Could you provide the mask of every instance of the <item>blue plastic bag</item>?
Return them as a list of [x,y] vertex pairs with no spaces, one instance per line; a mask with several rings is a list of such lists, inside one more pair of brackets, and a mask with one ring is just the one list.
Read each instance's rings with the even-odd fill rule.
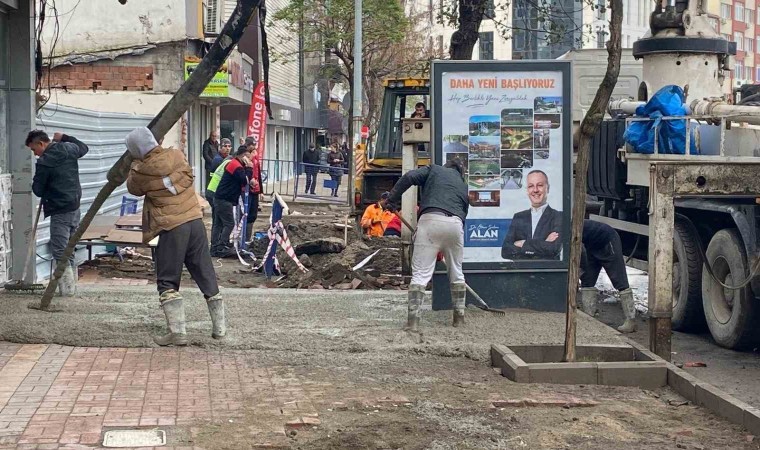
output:
[[[657,140],[658,152],[662,154],[685,154],[685,146],[686,120],[662,120],[663,117],[674,116],[685,116],[687,112],[684,104],[685,98],[683,90],[679,86],[670,85],[662,88],[644,105],[637,108],[636,117],[647,117],[653,120],[635,122],[630,125],[624,136],[625,141],[638,153],[650,154],[654,153],[655,141],[655,133],[658,132]],[[690,154],[697,154],[693,129],[690,129]]]

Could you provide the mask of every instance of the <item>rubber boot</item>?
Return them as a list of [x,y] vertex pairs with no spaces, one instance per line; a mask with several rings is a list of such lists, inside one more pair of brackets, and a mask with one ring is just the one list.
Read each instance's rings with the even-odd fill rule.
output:
[[465,323],[464,317],[466,300],[466,283],[451,283],[450,287],[453,311],[453,326],[458,327],[463,326]]
[[420,316],[420,309],[422,305],[424,297],[424,286],[414,284],[410,284],[408,290],[408,320],[405,330],[416,332],[419,330]]
[[597,313],[598,290],[594,287],[589,287],[585,288],[580,288],[580,306],[582,311],[589,315],[593,317]]
[[616,329],[622,333],[631,333],[636,331],[636,321],[635,323],[636,312],[633,294],[632,290],[630,288],[620,291],[621,304],[625,319],[624,323]]
[[76,295],[76,282],[74,278],[73,268],[68,264],[59,281],[58,288],[59,286],[59,295],[63,297],[72,297]]
[[171,289],[162,293],[160,297],[160,302],[166,317],[169,333],[159,337],[154,337],[154,341],[160,346],[184,346],[188,344],[186,333],[185,314],[182,296],[176,291]]
[[221,294],[220,293],[208,299],[207,300],[207,304],[212,323],[212,337],[215,339],[223,339],[226,335],[226,323],[224,305]]
[[253,223],[247,223],[246,226],[246,243],[247,245],[253,242]]

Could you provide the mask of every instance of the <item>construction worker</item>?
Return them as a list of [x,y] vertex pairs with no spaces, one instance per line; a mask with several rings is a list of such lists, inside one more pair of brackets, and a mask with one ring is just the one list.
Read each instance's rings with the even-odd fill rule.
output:
[[248,240],[251,241],[253,237],[253,226],[258,216],[260,195],[261,196],[263,192],[263,185],[261,165],[261,160],[258,156],[258,142],[252,137],[248,137],[245,142],[249,152],[249,158],[252,163],[252,176],[249,182],[248,209],[248,215],[246,219],[246,235]]
[[618,290],[625,319],[624,324],[616,329],[622,333],[630,333],[636,330],[635,318],[636,314],[633,293],[629,285],[620,237],[616,231],[608,225],[596,221],[584,220],[582,239],[583,249],[581,261],[581,273],[580,277],[581,285],[581,307],[583,311],[592,316],[596,313],[598,291],[595,286],[602,267],[610,279],[614,288]]
[[183,263],[205,297],[213,325],[212,337],[219,340],[226,335],[226,327],[223,301],[219,291],[215,272],[209,252],[205,226],[202,220],[202,211],[193,184],[195,178],[183,152],[173,148],[161,148],[148,128],[140,127],[129,133],[126,138],[127,148],[136,162],[131,169],[127,181],[127,189],[132,195],[145,196],[142,219],[143,233],[143,242],[147,243],[159,236],[155,252],[157,287],[169,330],[166,335],[153,338],[159,346],[183,346],[188,344],[183,299],[179,292]]
[[[79,177],[78,160],[88,153],[88,146],[72,136],[55,132],[52,143],[46,132],[39,130],[33,130],[27,136],[25,145],[30,148],[38,159],[36,163],[32,187],[33,193],[40,198],[45,217],[50,217],[50,246],[54,260],[59,261],[62,257],[69,240],[79,225],[80,217],[80,202],[82,193]],[[76,296],[76,279],[74,257],[73,254],[59,283],[59,296]]]
[[218,179],[213,190],[209,190],[217,168],[226,160],[227,160],[231,151],[231,141],[226,138],[222,138],[218,152],[213,159],[210,167],[211,175],[208,180],[208,183],[205,194],[205,198],[213,210],[213,199],[216,186],[218,186]]
[[[225,139],[222,139],[222,145],[219,150],[219,156],[223,156],[223,160],[215,165],[215,169],[212,174],[211,179],[206,189],[206,199],[209,203],[212,209],[212,223],[210,240],[211,240],[212,249],[216,242],[218,242],[222,227],[214,205],[214,199],[216,191],[223,176],[226,165],[231,161],[232,157],[230,154],[231,147],[224,142]],[[232,253],[223,255],[222,257],[230,256],[235,250],[231,250]]]
[[250,152],[248,146],[242,145],[237,150],[233,159],[225,166],[222,177],[216,190],[214,200],[214,211],[219,221],[220,231],[212,238],[217,239],[212,243],[211,256],[218,257],[227,257],[237,254],[230,244],[230,237],[235,226],[234,210],[237,206],[241,195],[248,186],[253,174],[253,163],[250,158]]
[[385,192],[381,195],[381,199],[375,204],[368,206],[362,216],[360,224],[364,232],[371,237],[382,237],[388,224],[395,216],[393,213],[383,208],[381,203],[385,200],[387,200],[390,194],[389,192]]
[[420,310],[426,286],[432,277],[439,251],[444,254],[448,271],[453,307],[453,326],[457,327],[463,325],[466,296],[466,286],[462,266],[464,243],[464,222],[469,209],[468,188],[464,180],[464,169],[460,160],[456,158],[443,165],[431,165],[405,173],[391,191],[388,199],[382,202],[383,207],[392,211],[398,211],[403,193],[413,185],[421,187],[417,229],[415,234],[412,264],[412,277],[408,290],[408,313],[407,330],[417,331],[419,326]]

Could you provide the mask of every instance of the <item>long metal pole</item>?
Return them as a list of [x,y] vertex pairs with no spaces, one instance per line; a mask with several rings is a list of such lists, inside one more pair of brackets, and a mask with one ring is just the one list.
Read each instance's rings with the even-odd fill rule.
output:
[[355,0],[355,26],[354,47],[353,88],[352,108],[353,112],[353,136],[349,161],[349,171],[348,176],[349,182],[347,186],[347,200],[353,212],[354,208],[353,196],[356,167],[355,162],[355,155],[361,142],[362,113],[363,109],[362,100],[363,96],[362,37],[362,0]]

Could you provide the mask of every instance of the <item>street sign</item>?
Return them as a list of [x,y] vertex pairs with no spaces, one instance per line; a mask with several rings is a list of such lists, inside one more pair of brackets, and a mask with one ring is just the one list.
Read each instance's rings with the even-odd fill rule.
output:
[[369,130],[368,126],[364,125],[361,128],[361,138],[366,139],[370,138],[369,137]]

